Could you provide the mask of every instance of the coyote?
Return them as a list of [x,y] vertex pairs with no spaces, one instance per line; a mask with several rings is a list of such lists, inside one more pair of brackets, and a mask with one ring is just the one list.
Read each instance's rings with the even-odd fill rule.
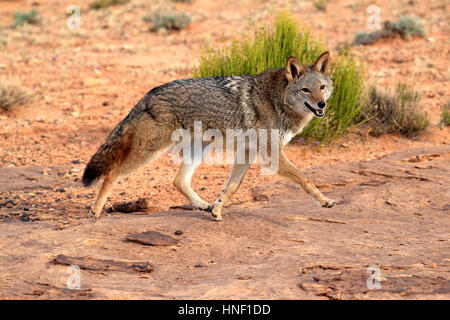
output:
[[[326,103],[333,91],[332,81],[329,77],[330,63],[330,56],[328,52],[323,52],[312,66],[304,66],[296,57],[289,57],[285,68],[271,69],[259,74],[253,75],[209,77],[204,78],[176,80],[150,90],[112,131],[106,141],[92,157],[86,167],[82,179],[83,185],[88,186],[101,177],[105,177],[97,198],[90,210],[92,217],[98,219],[112,187],[115,181],[168,151],[175,143],[170,139],[173,131],[179,129],[192,130],[195,121],[201,121],[205,130],[211,128],[224,133],[228,128],[245,130],[252,129],[278,129],[278,143],[279,147],[278,174],[298,184],[323,207],[331,208],[336,203],[322,194],[309,179],[290,162],[283,153],[283,148],[295,135],[299,134],[313,117],[323,117]],[[212,213],[215,220],[221,220],[222,207],[237,190],[253,160],[243,163],[234,162],[229,178],[219,197],[212,205],[201,199],[191,186],[191,178],[201,161],[195,161],[192,153],[193,162],[183,162],[173,182],[177,189],[198,208]]]

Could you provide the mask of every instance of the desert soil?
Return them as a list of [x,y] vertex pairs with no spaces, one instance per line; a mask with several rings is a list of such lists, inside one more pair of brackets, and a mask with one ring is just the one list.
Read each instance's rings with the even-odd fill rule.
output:
[[[191,298],[450,298],[449,272],[449,128],[439,128],[441,109],[449,100],[449,16],[447,1],[331,1],[325,12],[317,11],[310,1],[196,1],[190,5],[135,0],[129,4],[98,11],[88,10],[89,1],[76,1],[82,11],[80,30],[67,29],[65,9],[74,1],[0,1],[0,76],[18,79],[35,93],[34,103],[0,115],[0,298]],[[250,18],[259,23],[271,23],[274,10],[289,8],[298,20],[310,26],[313,34],[322,38],[334,54],[338,46],[352,41],[356,31],[366,30],[367,6],[374,3],[381,7],[381,20],[397,20],[400,14],[414,14],[422,19],[427,33],[425,38],[384,40],[374,45],[354,48],[354,53],[366,63],[370,81],[382,87],[392,87],[399,81],[412,83],[422,96],[421,104],[431,117],[431,127],[424,133],[411,139],[396,135],[370,137],[363,127],[327,145],[308,145],[295,141],[287,147],[287,155],[295,165],[309,173],[326,195],[339,201],[334,209],[321,209],[300,189],[275,176],[261,175],[256,165],[250,169],[241,187],[224,210],[224,222],[215,224],[205,212],[168,209],[188,202],[171,185],[177,169],[168,154],[120,181],[112,192],[107,207],[115,202],[148,198],[154,208],[150,213],[131,214],[107,213],[96,224],[88,218],[87,209],[95,198],[97,187],[82,188],[80,178],[85,164],[113,128],[148,90],[171,80],[190,77],[206,43],[221,48],[247,29]],[[81,270],[82,290],[66,290],[67,267],[51,262],[60,254],[76,257],[131,262],[148,262],[155,266],[153,272]],[[193,22],[187,29],[173,33],[151,33],[142,17],[156,8],[168,6],[193,15]],[[206,201],[213,202],[226,181],[229,165],[201,165],[193,180],[193,186]],[[126,241],[127,235],[154,230],[179,240],[178,244],[169,246],[148,246]],[[13,12],[36,9],[41,17],[40,24],[11,29]],[[381,267],[381,290],[367,290],[367,267],[371,265]]]

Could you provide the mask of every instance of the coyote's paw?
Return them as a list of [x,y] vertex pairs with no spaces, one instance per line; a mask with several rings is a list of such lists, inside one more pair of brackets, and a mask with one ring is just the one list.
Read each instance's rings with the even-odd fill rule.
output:
[[212,212],[213,208],[213,205],[208,204],[208,206],[204,208],[201,208],[199,209],[207,212]]
[[215,205],[214,205],[211,210],[211,213],[215,221],[220,221],[222,220],[221,211],[221,206]]
[[213,207],[213,206],[206,202],[202,204],[197,206],[198,208],[199,209],[207,212],[211,212]]
[[94,213],[93,209],[92,211],[92,206],[89,210],[89,214],[91,218],[95,220],[95,221],[99,219],[100,214]]
[[336,203],[336,201],[329,199],[325,199],[321,204],[322,207],[330,208],[334,206]]
[[215,221],[222,221],[222,217],[221,214],[218,214],[212,213],[212,215]]

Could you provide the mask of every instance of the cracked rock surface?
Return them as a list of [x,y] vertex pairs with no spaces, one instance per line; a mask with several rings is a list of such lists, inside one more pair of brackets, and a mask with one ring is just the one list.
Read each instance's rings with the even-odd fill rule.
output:
[[[223,222],[217,223],[204,211],[175,209],[149,214],[120,214],[105,216],[96,222],[86,219],[58,228],[52,220],[21,221],[13,219],[0,222],[0,298],[85,299],[289,299],[450,299],[450,249],[449,245],[450,225],[450,146],[403,150],[369,162],[361,162],[311,168],[307,173],[324,193],[339,203],[330,209],[320,207],[296,185],[282,181],[255,186],[252,191],[254,201],[223,208]],[[126,240],[130,235],[150,231],[169,236],[182,229],[173,245],[147,246]],[[81,261],[84,267],[80,271],[80,287],[76,289],[67,288],[68,264]],[[130,271],[136,262],[153,266],[150,273]],[[368,286],[368,278],[377,276],[379,289]],[[67,263],[55,265],[54,261],[61,253]],[[50,176],[48,183],[54,185],[58,176]],[[0,176],[7,174],[0,168]],[[88,264],[101,265],[92,268]],[[370,270],[378,270],[375,276]]]

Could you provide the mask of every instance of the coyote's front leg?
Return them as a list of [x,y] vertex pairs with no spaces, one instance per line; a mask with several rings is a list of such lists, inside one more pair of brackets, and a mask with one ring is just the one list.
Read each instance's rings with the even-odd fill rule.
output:
[[306,176],[289,161],[286,157],[283,152],[280,152],[279,165],[278,174],[290,180],[295,183],[300,184],[305,191],[311,195],[312,195],[315,200],[319,202],[322,207],[332,208],[336,202],[324,196],[316,187],[310,179]]

